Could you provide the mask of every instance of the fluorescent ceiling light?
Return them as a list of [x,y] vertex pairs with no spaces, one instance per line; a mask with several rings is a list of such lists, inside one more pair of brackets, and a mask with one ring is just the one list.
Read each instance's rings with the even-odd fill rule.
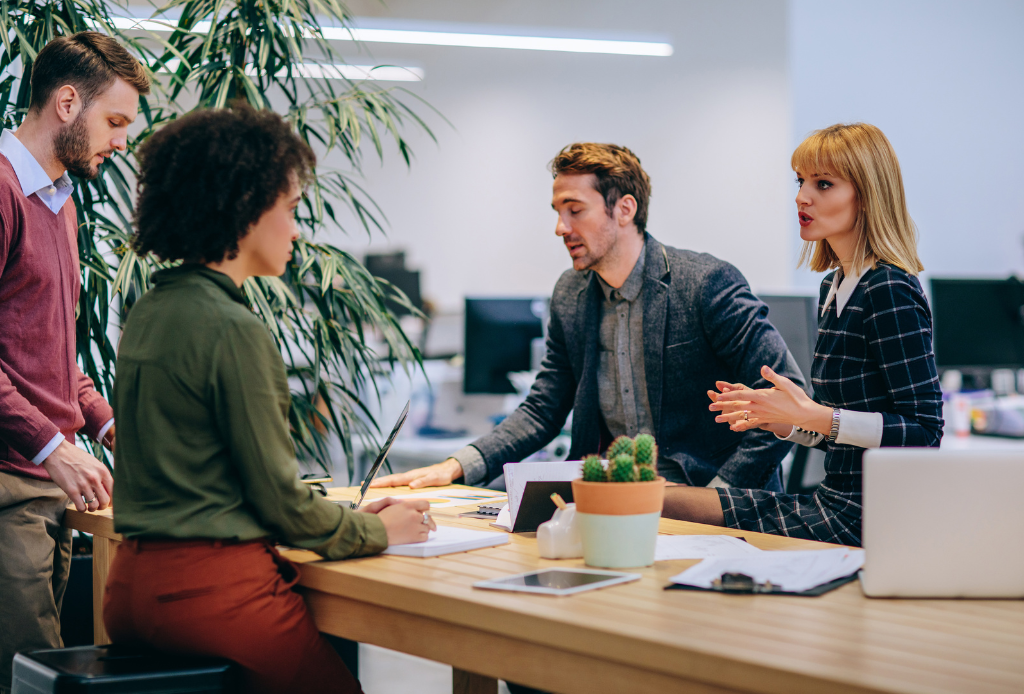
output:
[[342,64],[325,64],[303,63],[296,66],[296,71],[300,77],[315,79],[323,78],[334,79],[390,81],[423,81],[425,74],[422,68],[394,66],[369,66]]
[[[529,50],[667,57],[673,55],[673,47],[669,43],[508,35],[410,30],[351,28],[327,26],[321,28],[326,39],[340,41],[356,41],[368,43],[387,43]],[[116,18],[112,21],[117,29],[162,32],[173,31],[174,20],[161,21],[136,18]],[[208,32],[210,22],[199,22],[194,29],[198,34]]]
[[407,44],[532,50],[668,57],[673,54],[672,45],[666,43],[566,38],[424,31],[331,27],[323,27],[324,37],[332,40]]
[[[295,73],[300,77],[311,79],[345,79],[353,81],[367,80],[380,81],[422,81],[425,75],[424,70],[420,68],[393,66],[377,66],[338,64],[301,63],[293,66]],[[180,64],[180,59],[170,59],[160,71],[165,72],[175,72]],[[250,76],[256,76],[255,66],[249,65],[244,72]],[[278,70],[278,77],[286,74],[287,70]]]

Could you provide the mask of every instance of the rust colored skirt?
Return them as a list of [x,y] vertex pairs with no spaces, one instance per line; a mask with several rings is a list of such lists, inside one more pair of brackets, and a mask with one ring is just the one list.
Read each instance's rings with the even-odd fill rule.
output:
[[284,692],[333,692],[351,694],[361,692],[359,684],[327,641],[321,636],[301,596],[293,588],[299,577],[296,565],[284,558],[265,540],[231,543],[208,540],[126,540],[118,550],[109,575],[102,614],[112,642],[144,645],[166,652],[215,656],[229,659],[241,666],[245,691],[265,693]]

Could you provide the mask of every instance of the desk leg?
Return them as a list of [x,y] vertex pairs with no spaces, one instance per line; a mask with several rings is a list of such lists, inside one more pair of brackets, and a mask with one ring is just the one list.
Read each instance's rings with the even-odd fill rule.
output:
[[461,670],[453,667],[452,669],[453,679],[453,694],[496,694],[498,687],[498,681],[493,678]]
[[120,542],[94,534],[93,539],[93,592],[94,642],[97,646],[110,643],[103,621],[102,615],[103,601],[107,579],[111,565]]

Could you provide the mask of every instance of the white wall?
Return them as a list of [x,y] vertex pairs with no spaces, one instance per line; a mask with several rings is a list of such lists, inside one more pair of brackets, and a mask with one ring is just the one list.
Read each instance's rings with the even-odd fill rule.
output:
[[[910,210],[921,232],[920,252],[927,272],[933,276],[1024,273],[1024,4],[1018,0],[961,2],[945,0],[863,0],[851,4],[791,0],[790,40],[794,122],[792,147],[812,130],[838,122],[866,121],[881,127],[893,144],[901,162]],[[798,284],[816,284],[821,278],[802,271],[795,276]],[[789,224],[796,239],[795,218]]]
[[[413,138],[416,160],[407,171],[393,150],[382,165],[368,157],[365,186],[391,220],[388,235],[367,243],[365,234],[330,234],[334,242],[361,255],[370,249],[406,248],[409,266],[423,270],[424,293],[445,309],[459,309],[466,294],[518,295],[547,294],[570,261],[554,230],[547,163],[563,145],[579,140],[617,142],[637,152],[654,185],[648,230],[667,244],[711,252],[736,264],[758,289],[789,286],[794,260],[791,235],[788,159],[791,128],[786,53],[787,9],[785,1],[729,0],[723,2],[639,0],[627,5],[606,0],[438,1],[389,0],[387,13],[371,2],[352,4],[357,15],[382,14],[395,26],[429,20],[440,26],[499,30],[510,25],[560,35],[671,41],[676,53],[669,58],[371,44],[373,62],[425,68],[426,80],[410,88],[450,119],[455,129],[432,117],[439,144],[421,135]],[[368,59],[344,47],[350,63],[365,64]]]

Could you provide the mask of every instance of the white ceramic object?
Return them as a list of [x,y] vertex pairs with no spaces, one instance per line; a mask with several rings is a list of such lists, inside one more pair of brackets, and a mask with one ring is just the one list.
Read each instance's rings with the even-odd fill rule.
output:
[[577,514],[577,523],[583,542],[585,563],[589,566],[604,568],[648,567],[654,563],[659,523],[661,514],[655,513],[628,515],[609,515],[582,513]]
[[552,519],[540,525],[537,531],[537,540],[540,557],[550,559],[562,559],[579,558],[583,556],[583,549],[576,518],[576,507],[575,503],[569,503],[564,510],[556,509]]

